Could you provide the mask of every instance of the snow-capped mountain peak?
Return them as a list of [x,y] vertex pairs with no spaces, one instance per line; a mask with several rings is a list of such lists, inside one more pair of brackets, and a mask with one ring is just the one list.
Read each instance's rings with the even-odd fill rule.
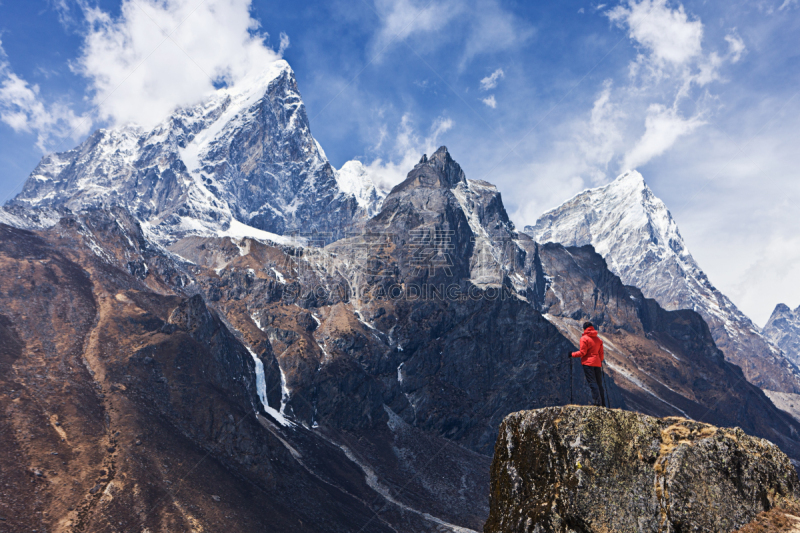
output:
[[387,193],[377,188],[369,174],[368,169],[359,160],[352,160],[345,163],[340,169],[335,171],[336,180],[340,190],[345,193],[353,195],[358,203],[359,207],[365,211],[369,217],[374,216],[380,209],[381,204]]
[[608,185],[584,191],[558,207],[543,214],[534,226],[526,227],[525,231],[540,242],[557,242],[572,246],[591,244],[614,268],[618,273],[625,273],[632,278],[640,276],[635,273],[643,267],[641,260],[642,252],[646,252],[652,260],[663,260],[674,255],[682,262],[693,263],[675,222],[665,204],[653,194],[640,173],[634,170],[624,173]]
[[18,205],[55,207],[64,206],[77,211],[92,206],[124,205],[161,240],[171,241],[187,234],[221,234],[228,230],[232,220],[275,234],[319,232],[338,238],[353,221],[371,215],[369,183],[361,178],[361,187],[341,188],[333,169],[311,132],[305,108],[292,70],[287,61],[280,60],[266,66],[259,75],[240,81],[234,86],[219,89],[204,102],[174,112],[149,132],[133,125],[110,130],[98,130],[75,150],[46,156],[27,181],[20,195],[10,203]]
[[[296,113],[303,105],[302,99],[294,84],[294,72],[286,60],[279,60],[269,65],[257,75],[242,80],[232,87],[221,88],[208,100],[195,108],[197,115],[207,120],[207,124],[180,151],[181,158],[191,174],[203,171],[212,157],[211,151],[218,140],[224,138],[254,119],[254,114],[258,111],[253,107],[264,99],[273,80],[283,77],[291,81],[282,97],[281,103],[290,116],[287,125],[287,129],[302,127],[306,121],[303,117],[297,117]],[[316,150],[311,154],[319,159],[327,161],[318,143],[314,140]]]
[[582,192],[558,207],[543,214],[535,224],[523,230],[539,243],[557,242],[567,246],[580,246],[591,244],[605,259],[611,270],[627,284],[640,288],[646,297],[655,299],[667,310],[692,309],[701,314],[708,324],[716,342],[730,360],[741,366],[750,381],[766,389],[800,393],[800,372],[781,352],[762,337],[757,327],[726,296],[716,289],[688,251],[675,221],[664,203],[650,190],[639,171],[628,171],[608,185]]
[[778,304],[767,323],[763,329],[763,333],[766,337],[783,350],[786,355],[796,363],[794,364],[800,364],[800,305],[793,312],[786,304]]
[[209,146],[228,129],[236,127],[237,123],[234,119],[244,120],[244,114],[264,96],[270,82],[283,73],[292,76],[293,72],[286,61],[280,60],[272,64],[259,75],[243,80],[232,87],[219,89],[214,96],[197,108],[201,115],[211,119],[211,123],[197,134],[180,151],[181,158],[190,173],[197,173],[201,168],[201,160],[208,155]]

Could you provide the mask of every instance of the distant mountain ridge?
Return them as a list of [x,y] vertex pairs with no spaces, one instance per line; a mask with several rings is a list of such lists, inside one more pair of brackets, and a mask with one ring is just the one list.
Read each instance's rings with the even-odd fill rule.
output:
[[654,195],[638,171],[628,171],[608,185],[582,192],[558,207],[543,214],[534,225],[525,227],[524,231],[539,243],[557,242],[567,246],[580,246],[591,244],[606,260],[610,269],[622,278],[624,283],[641,289],[646,297],[655,299],[667,310],[690,309],[697,311],[708,323],[715,341],[729,360],[741,367],[748,380],[765,389],[783,392],[800,393],[800,370],[761,334],[758,327],[712,284],[688,251],[675,222],[664,203]]
[[778,304],[769,319],[762,331],[765,337],[771,341],[783,351],[796,364],[800,365],[800,305],[793,312],[786,304]]
[[283,59],[269,66],[259,77],[222,89],[198,105],[178,110],[149,132],[134,125],[95,132],[76,149],[44,157],[10,205],[36,207],[66,207],[76,212],[88,207],[125,206],[158,240],[171,241],[189,234],[219,234],[229,229],[232,220],[272,233],[280,234],[317,232],[329,235],[328,241],[343,236],[344,229],[376,212],[383,197],[359,162],[350,162],[340,172],[334,169],[311,134],[307,114],[291,67]]

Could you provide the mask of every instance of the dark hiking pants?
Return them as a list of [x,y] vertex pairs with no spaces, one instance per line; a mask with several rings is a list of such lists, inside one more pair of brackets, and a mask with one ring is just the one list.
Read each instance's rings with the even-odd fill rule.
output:
[[584,366],[583,367],[584,373],[592,395],[593,405],[600,406],[606,406],[603,390],[602,373],[601,367]]

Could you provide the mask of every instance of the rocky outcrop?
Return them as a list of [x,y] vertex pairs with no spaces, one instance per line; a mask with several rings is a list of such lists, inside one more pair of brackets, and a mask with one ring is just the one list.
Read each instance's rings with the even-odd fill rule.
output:
[[778,304],[772,314],[762,331],[764,336],[780,348],[796,364],[800,364],[800,305],[793,312],[789,307],[784,304]]
[[491,509],[484,533],[583,532],[653,532],[702,531],[727,532],[748,524],[760,513],[800,496],[800,480],[788,457],[768,441],[746,435],[740,428],[720,428],[676,417],[658,419],[636,413],[592,407],[565,406],[513,413],[505,419],[500,429],[492,467]]

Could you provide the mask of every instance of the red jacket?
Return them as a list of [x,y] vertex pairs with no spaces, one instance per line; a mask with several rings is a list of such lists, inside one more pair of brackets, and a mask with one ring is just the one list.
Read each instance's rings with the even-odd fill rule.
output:
[[593,327],[589,327],[584,332],[580,340],[580,350],[576,352],[572,353],[572,357],[580,357],[582,365],[593,367],[601,367],[604,359],[604,354],[603,341],[598,337],[598,333]]

